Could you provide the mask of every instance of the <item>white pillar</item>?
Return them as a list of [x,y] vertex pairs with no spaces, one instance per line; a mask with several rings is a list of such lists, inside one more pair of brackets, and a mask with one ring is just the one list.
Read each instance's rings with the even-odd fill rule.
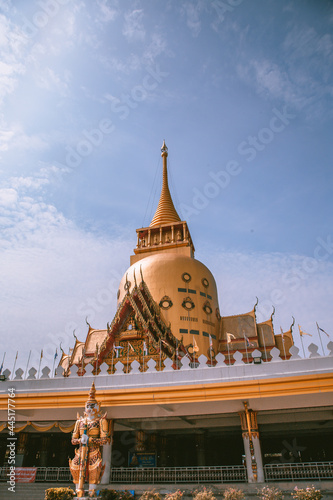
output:
[[252,441],[253,441],[253,445],[257,466],[257,482],[261,483],[266,481],[265,480],[264,471],[262,457],[260,442],[259,437],[259,432],[258,435],[254,435]]
[[112,419],[109,423],[110,440],[107,444],[103,445],[102,452],[102,463],[105,464],[105,468],[101,479],[101,484],[109,484],[110,482],[111,460],[112,449],[113,437],[113,432],[114,424],[113,426],[113,421]]
[[110,477],[111,461],[112,445],[112,441],[111,439],[110,443],[103,445],[102,456],[102,460],[105,465],[104,473],[103,474],[101,480],[101,484],[109,484],[110,482]]
[[[257,419],[257,412],[248,409],[246,401],[244,404],[246,411],[244,412],[239,412],[241,421],[243,442],[246,460],[246,464],[248,477],[248,482],[251,483],[256,482],[261,483],[265,481],[259,434]],[[252,444],[250,441],[249,432],[250,432]]]
[[246,463],[247,472],[248,478],[248,482],[251,483],[256,482],[255,479],[253,472],[252,465],[252,459],[250,450],[249,439],[248,434],[244,433],[243,434],[243,440],[244,448]]
[[[255,436],[252,436],[253,448],[254,450],[255,468],[252,467],[252,462],[253,458],[251,455],[249,437],[247,433],[243,433],[243,439],[246,461],[248,480],[249,483],[253,483],[256,482],[261,483],[265,481],[264,476],[264,472],[261,451],[259,437]],[[256,479],[254,474],[258,477]]]

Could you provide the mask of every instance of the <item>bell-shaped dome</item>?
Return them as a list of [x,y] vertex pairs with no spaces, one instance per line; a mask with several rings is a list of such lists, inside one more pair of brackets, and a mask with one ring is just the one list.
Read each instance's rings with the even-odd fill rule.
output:
[[135,280],[138,282],[143,278],[154,300],[160,307],[161,313],[167,324],[170,324],[172,334],[181,340],[183,336],[183,342],[185,346],[193,343],[194,338],[199,348],[199,355],[203,353],[207,356],[209,349],[210,335],[216,354],[218,347],[219,323],[219,310],[217,289],[214,277],[207,267],[199,261],[191,257],[171,252],[151,255],[142,259],[128,268],[121,281],[118,296],[118,305],[122,300],[125,294],[135,286]]

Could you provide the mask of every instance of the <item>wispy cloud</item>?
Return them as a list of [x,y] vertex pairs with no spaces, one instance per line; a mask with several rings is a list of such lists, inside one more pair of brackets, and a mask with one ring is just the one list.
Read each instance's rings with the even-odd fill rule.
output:
[[281,47],[283,58],[266,57],[254,58],[247,53],[247,57],[241,56],[241,60],[237,65],[237,74],[244,81],[255,88],[257,93],[268,99],[278,99],[299,109],[306,109],[307,114],[312,117],[316,114],[316,106],[321,108],[319,113],[323,116],[330,113],[329,109],[317,103],[322,99],[333,94],[332,74],[333,68],[333,42],[331,34],[327,33],[319,35],[313,27],[294,25],[285,37]]
[[26,133],[23,129],[21,124],[15,123],[10,125],[5,122],[3,118],[0,117],[0,151],[19,150],[42,150],[47,148],[48,144],[42,134],[38,135],[36,134],[30,135]]
[[200,0],[195,3],[191,2],[185,2],[182,6],[182,14],[186,16],[186,23],[191,32],[194,37],[198,36],[201,30],[201,17],[203,8],[203,4]]
[[220,305],[222,315],[239,314],[251,310],[256,302],[256,295],[259,299],[259,304],[257,310],[257,320],[262,321],[268,319],[273,310],[274,305],[276,309],[275,320],[275,329],[278,334],[280,325],[284,328],[289,327],[293,315],[302,324],[306,325],[310,329],[315,328],[315,321],[322,322],[328,325],[330,321],[330,304],[333,299],[333,262],[329,260],[316,261],[310,260],[307,256],[287,253],[276,253],[216,252],[209,252],[209,257],[218,286]]
[[123,29],[123,35],[130,41],[140,41],[144,40],[146,35],[146,31],[144,26],[143,21],[144,14],[143,9],[134,9],[133,11],[125,13],[125,19]]
[[255,85],[258,93],[261,94],[265,94],[271,98],[276,99],[280,99],[286,102],[294,101],[295,96],[292,85],[286,72],[281,69],[278,65],[267,60],[251,60],[246,65],[240,64],[237,65],[237,71],[239,76],[244,80]]
[[116,5],[112,7],[108,4],[107,0],[97,0],[97,4],[100,10],[100,14],[99,18],[102,22],[107,23],[114,21],[117,17],[119,13],[119,9],[116,6]]

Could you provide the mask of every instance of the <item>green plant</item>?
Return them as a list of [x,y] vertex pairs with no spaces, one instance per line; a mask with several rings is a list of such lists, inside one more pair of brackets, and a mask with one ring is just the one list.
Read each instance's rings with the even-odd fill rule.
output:
[[243,491],[237,488],[230,487],[226,489],[223,494],[223,498],[226,500],[243,500],[245,497],[245,495]]
[[50,488],[45,491],[45,500],[72,500],[75,495],[74,491],[70,488],[66,487],[68,488],[62,487],[64,488]]
[[152,490],[148,490],[144,491],[139,500],[161,500],[161,495],[153,489]]
[[204,487],[204,488],[196,490],[193,492],[194,500],[216,500],[212,490]]
[[323,496],[320,490],[316,490],[314,486],[308,487],[304,489],[300,489],[297,486],[294,488],[294,492],[291,493],[292,497],[297,500],[319,500],[323,498]]
[[174,492],[166,494],[165,499],[163,500],[182,500],[182,498],[184,493],[185,492],[178,489]]
[[283,500],[284,496],[280,490],[274,487],[270,487],[264,486],[261,490],[257,490],[257,496],[262,500]]

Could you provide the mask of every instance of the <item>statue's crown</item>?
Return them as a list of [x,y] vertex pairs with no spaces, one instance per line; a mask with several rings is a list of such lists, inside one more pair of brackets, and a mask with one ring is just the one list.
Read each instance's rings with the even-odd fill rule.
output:
[[94,382],[93,381],[91,388],[89,392],[89,397],[86,403],[94,403],[98,404],[98,403],[95,397],[96,391]]

